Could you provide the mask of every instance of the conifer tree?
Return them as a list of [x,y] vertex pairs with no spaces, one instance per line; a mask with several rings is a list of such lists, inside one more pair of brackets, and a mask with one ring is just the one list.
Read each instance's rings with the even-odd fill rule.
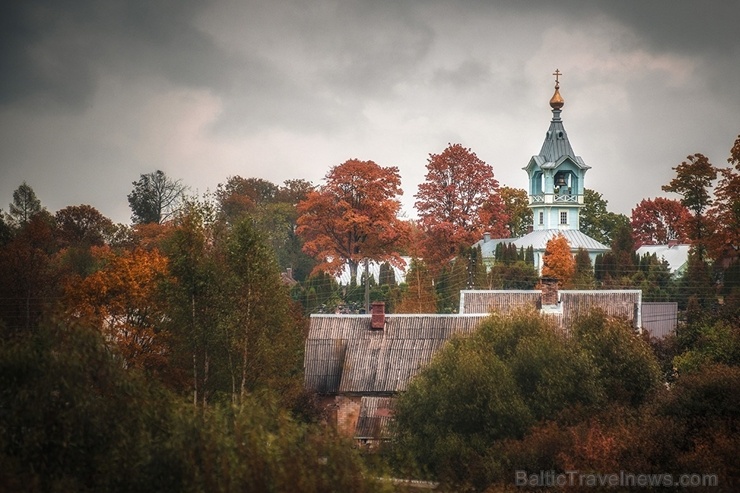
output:
[[575,268],[573,280],[573,286],[577,289],[593,289],[595,282],[594,275],[594,271],[588,251],[583,248],[579,248],[576,253],[575,260]]

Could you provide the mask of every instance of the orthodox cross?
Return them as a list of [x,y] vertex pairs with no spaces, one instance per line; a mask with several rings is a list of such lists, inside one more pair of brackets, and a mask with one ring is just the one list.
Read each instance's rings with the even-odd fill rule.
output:
[[551,75],[555,75],[556,79],[556,86],[559,85],[559,76],[563,74],[558,70],[560,69],[556,69],[556,71]]

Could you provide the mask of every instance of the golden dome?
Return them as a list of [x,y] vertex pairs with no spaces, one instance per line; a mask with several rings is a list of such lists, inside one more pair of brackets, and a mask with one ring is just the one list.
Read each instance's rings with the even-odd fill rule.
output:
[[556,84],[555,88],[555,92],[551,99],[549,103],[552,109],[561,109],[564,105],[564,101],[562,97],[559,92],[559,84]]

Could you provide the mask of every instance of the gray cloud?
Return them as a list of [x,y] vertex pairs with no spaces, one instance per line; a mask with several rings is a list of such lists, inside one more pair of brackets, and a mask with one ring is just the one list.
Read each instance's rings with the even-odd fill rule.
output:
[[32,1],[3,3],[0,16],[0,206],[9,201],[13,190],[25,178],[52,207],[88,202],[120,222],[128,219],[126,196],[138,175],[160,168],[202,192],[231,175],[258,176],[278,182],[291,177],[319,181],[329,168],[353,156],[401,167],[407,212],[411,212],[416,186],[424,177],[427,154],[441,152],[448,142],[462,142],[493,166],[498,179],[509,186],[524,187],[527,179],[521,168],[539,148],[548,123],[553,69],[563,70],[564,120],[575,149],[592,167],[586,185],[603,193],[616,210],[626,213],[643,197],[660,195],[675,166],[689,153],[704,152],[721,165],[738,131],[740,63],[740,41],[735,28],[740,9],[738,2],[650,1],[448,1],[276,0],[146,1],[82,0],[70,2]]
[[177,83],[192,86],[213,85],[223,72],[217,67],[228,66],[226,57],[218,51],[208,37],[193,26],[193,19],[207,3],[194,1],[170,2],[162,0],[135,0],[131,1],[95,0],[73,2],[31,1],[25,2],[4,2],[0,16],[3,20],[3,47],[0,57],[0,69],[4,75],[0,93],[0,101],[5,104],[31,99],[73,107],[83,105],[95,90],[100,73],[111,72],[131,77],[152,74],[163,75]]

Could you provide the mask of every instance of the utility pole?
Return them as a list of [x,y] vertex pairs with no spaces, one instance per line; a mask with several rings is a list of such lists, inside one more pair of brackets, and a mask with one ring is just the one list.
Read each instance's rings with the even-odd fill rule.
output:
[[365,275],[365,312],[366,314],[370,313],[370,299],[369,276],[369,260],[367,257],[364,259]]

